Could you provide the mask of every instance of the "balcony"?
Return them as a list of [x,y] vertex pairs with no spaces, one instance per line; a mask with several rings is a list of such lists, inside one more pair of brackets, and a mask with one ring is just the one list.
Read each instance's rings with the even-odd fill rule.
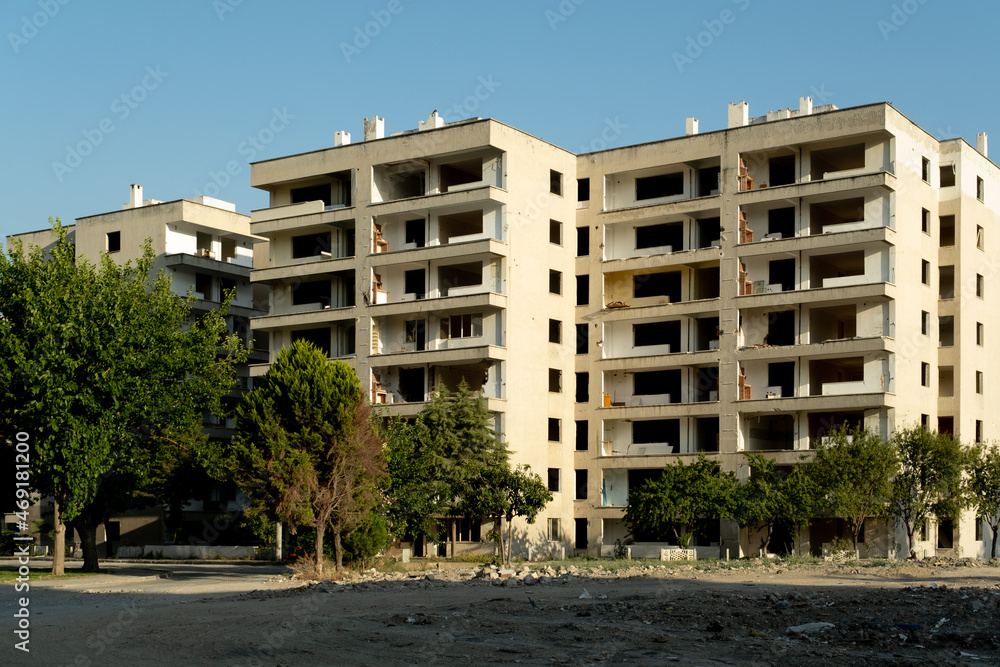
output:
[[719,418],[715,417],[668,419],[605,420],[601,453],[602,457],[621,456],[664,456],[676,454],[692,454],[702,452],[717,452],[719,448]]
[[[424,317],[406,316],[378,317],[373,319],[372,325],[370,354],[391,357],[420,355],[431,360],[436,358],[463,359],[486,350],[490,359],[503,356],[493,348],[501,349],[504,344],[502,332],[498,331],[499,314],[494,311],[456,313],[427,313]],[[382,363],[372,359],[373,365]]]
[[[456,264],[441,264],[431,263],[429,270],[426,264],[401,264],[382,267],[379,273],[372,273],[372,292],[370,297],[372,306],[435,299],[463,297],[492,293],[503,294],[504,284],[500,258],[486,257],[477,261],[469,261]],[[463,259],[475,259],[472,257],[463,257]]]
[[676,319],[657,321],[633,321],[611,322],[605,324],[604,339],[601,344],[603,359],[622,359],[702,352],[710,352],[719,348],[719,317],[692,318],[684,317]]
[[716,196],[720,191],[719,177],[721,170],[721,159],[716,158],[690,163],[681,163],[612,174],[605,176],[605,202],[607,211],[659,205],[689,199]]
[[417,414],[438,386],[454,392],[463,380],[469,385],[472,390],[487,399],[494,406],[504,399],[504,383],[505,361],[499,359],[477,358],[463,363],[442,365],[427,363],[398,366],[380,366],[372,370],[371,400],[375,405],[398,406],[405,403],[412,407],[408,410],[394,410],[393,414]]
[[418,218],[415,211],[402,215],[379,216],[373,224],[373,245],[371,252],[377,255],[445,246],[467,244],[491,239],[502,243],[505,239],[505,215],[503,205],[496,204],[467,210],[444,207],[437,207],[421,213]]

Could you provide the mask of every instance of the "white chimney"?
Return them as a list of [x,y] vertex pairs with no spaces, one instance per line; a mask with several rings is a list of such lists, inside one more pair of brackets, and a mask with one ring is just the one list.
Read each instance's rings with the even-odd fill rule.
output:
[[741,101],[738,103],[729,103],[728,112],[728,128],[740,127],[748,125],[749,121],[749,110],[748,103]]
[[143,186],[139,184],[130,184],[130,198],[128,203],[124,208],[140,208],[143,204]]
[[419,121],[418,131],[422,131],[443,127],[444,123],[444,119],[438,115],[437,111],[435,109],[429,116],[427,121]]
[[384,137],[384,118],[381,118],[376,115],[371,119],[365,118],[363,124],[364,129],[363,134],[363,140],[367,141],[375,139],[380,139]]
[[351,136],[349,132],[343,131],[337,131],[335,134],[335,147],[338,146],[347,145],[351,143]]
[[813,102],[811,97],[800,97],[800,104],[799,111],[800,115],[811,115],[813,111]]
[[686,136],[695,135],[699,133],[699,123],[698,119],[689,116],[686,120]]
[[987,133],[983,132],[981,133],[977,133],[977,149],[984,157],[988,157],[987,138]]

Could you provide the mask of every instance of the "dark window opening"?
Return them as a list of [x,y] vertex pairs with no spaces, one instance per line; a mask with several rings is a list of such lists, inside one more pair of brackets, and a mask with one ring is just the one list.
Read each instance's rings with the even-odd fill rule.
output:
[[318,281],[311,281],[294,284],[291,289],[292,295],[292,305],[297,306],[311,304],[317,304],[324,309],[331,305],[331,282],[328,280],[320,280]]
[[982,202],[985,196],[985,186],[983,177],[977,177],[976,181],[977,187],[977,199]]
[[589,420],[579,420],[575,422],[576,427],[575,442],[575,447],[577,451],[585,451],[589,449]]
[[679,302],[681,298],[681,272],[676,272],[659,273],[635,275],[633,279],[633,292],[634,298],[642,298],[662,296],[668,296],[670,302]]
[[940,216],[939,221],[939,244],[941,247],[954,246],[955,242],[956,219],[954,215]]
[[954,316],[939,316],[939,346],[944,347],[950,347],[954,345]]
[[115,231],[113,232],[108,232],[106,236],[107,252],[119,252],[121,249],[121,231]]
[[865,164],[865,144],[856,144],[848,146],[812,151],[810,158],[812,180],[822,180],[829,172],[836,178],[836,172],[863,168]]
[[562,293],[562,273],[558,271],[549,269],[549,292],[558,295]]
[[575,548],[583,550],[588,548],[588,520],[585,518],[574,518],[575,530],[575,539],[574,544]]
[[779,397],[790,397],[794,396],[795,381],[794,376],[795,362],[780,362],[768,364],[768,387],[775,387],[779,388]]
[[943,165],[939,167],[940,187],[950,187],[955,185],[956,181],[954,165]]
[[441,192],[446,193],[450,188],[464,184],[481,182],[483,179],[483,163],[481,158],[479,158],[448,164],[444,164],[440,166],[440,172]]
[[921,280],[922,284],[926,285],[930,285],[930,263],[926,260],[921,260]]
[[939,267],[939,299],[952,299],[955,295],[955,268],[953,265]]
[[577,229],[577,249],[576,256],[585,256],[589,255],[589,227],[581,227]]
[[439,267],[438,282],[443,296],[447,296],[450,289],[483,285],[483,266],[481,262],[466,263]]
[[699,241],[698,248],[706,248],[721,240],[721,219],[717,217],[701,219],[697,221]]
[[319,328],[315,329],[300,330],[291,332],[291,342],[294,343],[301,340],[312,344],[322,351],[325,357],[331,357],[331,332],[330,328]]
[[588,496],[588,471],[585,469],[577,469],[575,472],[575,500],[586,500]]
[[407,270],[404,274],[404,293],[409,294],[415,294],[417,299],[423,299],[426,295],[426,273],[425,269],[417,269],[415,270]]
[[665,322],[638,323],[633,325],[633,347],[655,346],[669,344],[671,352],[680,352],[681,330],[680,321],[663,321]]
[[213,280],[211,276],[206,274],[196,273],[195,278],[195,292],[202,295],[202,299],[210,301],[214,300],[213,288]]
[[645,226],[635,228],[636,244],[636,249],[640,249],[667,246],[673,251],[683,250],[683,223],[677,222]]
[[747,450],[752,451],[790,450],[794,449],[795,433],[795,418],[791,415],[768,415],[764,416],[748,418],[748,437]]
[[652,420],[637,420],[632,422],[632,444],[656,444],[665,443],[672,446],[672,453],[677,453],[679,449],[680,435],[680,419],[656,419]]
[[921,214],[921,224],[922,232],[926,234],[931,234],[930,225],[930,211],[926,209],[922,209]]
[[426,344],[426,320],[409,320],[405,322],[405,338],[407,343],[414,343],[416,351],[424,351]]
[[769,183],[772,187],[791,184],[795,183],[795,155],[788,155],[771,158],[769,162]]
[[589,401],[589,372],[576,372],[576,386],[575,399],[577,403],[585,403]]
[[324,232],[322,233],[301,235],[292,237],[292,258],[295,259],[320,256],[331,257],[331,232]]
[[943,434],[954,435],[954,416],[940,416],[938,419],[938,432]]
[[422,219],[415,219],[405,221],[405,238],[404,240],[406,244],[414,244],[418,248],[424,247],[426,241],[425,234],[425,221]]
[[768,211],[768,235],[779,234],[781,238],[790,238],[795,236],[795,211],[794,207],[785,207],[787,208],[772,209]]
[[717,366],[714,366],[695,369],[695,402],[718,401],[719,371]]
[[639,201],[683,194],[683,172],[636,178],[636,200]]
[[554,170],[550,170],[550,193],[561,196],[562,194],[562,173]]
[[557,418],[548,418],[548,440],[552,442],[560,442],[560,420]]
[[929,183],[930,181],[930,160],[924,157],[922,158],[921,175],[923,181]]
[[548,371],[548,391],[554,393],[560,393],[562,390],[562,370],[549,368]]
[[701,351],[711,349],[718,349],[720,336],[719,321],[719,317],[709,317],[707,318],[699,318],[697,321],[697,333],[696,350]]
[[399,371],[399,392],[402,398],[406,402],[423,402],[425,399],[425,368],[401,368]]
[[553,492],[560,492],[560,470],[557,468],[549,468],[547,477],[548,479],[548,489]]
[[577,294],[576,305],[580,306],[589,304],[589,275],[580,275],[576,277],[576,292]]
[[697,171],[698,187],[698,196],[708,196],[718,194],[720,187],[720,180],[721,168],[717,166],[704,168]]
[[576,354],[587,354],[589,345],[589,329],[586,323],[576,324]]
[[577,180],[578,186],[578,201],[582,202],[589,201],[590,197],[590,178],[582,178]]
[[562,332],[562,322],[558,320],[549,319],[549,335],[548,339],[550,343],[561,344]]
[[937,549],[951,549],[954,545],[954,525],[951,519],[941,519],[938,525],[937,536],[938,534],[937,545]]
[[321,184],[296,188],[292,188],[290,192],[292,204],[318,200],[322,201],[325,206],[330,206],[332,202],[331,192],[332,188],[330,183]]
[[669,394],[671,403],[679,403],[681,399],[680,391],[681,387],[681,370],[677,369],[663,370],[635,372],[633,380],[634,396]]
[[794,311],[788,310],[786,311],[775,311],[767,313],[768,323],[768,331],[765,343],[772,346],[795,345],[795,315]]
[[827,202],[810,205],[810,234],[821,234],[827,232],[837,232],[840,224],[865,221],[865,213],[864,198],[854,198],[837,201]]
[[695,419],[695,438],[696,436],[695,449],[698,452],[715,452],[719,451],[719,436],[720,430],[719,426],[720,422],[718,417],[705,417]]
[[481,531],[481,524],[479,519],[460,518],[454,520],[456,525],[456,542],[480,542],[482,538]]
[[790,291],[795,289],[795,259],[783,259],[781,260],[774,260],[769,262],[769,285],[781,285],[782,291]]
[[549,243],[562,246],[562,223],[559,221],[550,219],[549,226],[550,226],[549,235]]

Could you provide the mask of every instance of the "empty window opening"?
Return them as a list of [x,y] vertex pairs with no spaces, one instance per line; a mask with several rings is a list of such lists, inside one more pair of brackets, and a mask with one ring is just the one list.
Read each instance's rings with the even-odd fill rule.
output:
[[680,321],[666,321],[662,322],[638,323],[633,325],[633,346],[638,347],[670,345],[670,352],[680,352],[681,330]]
[[418,248],[424,247],[426,240],[426,224],[424,219],[414,219],[405,221],[405,236],[404,243],[411,244]]
[[548,391],[554,393],[560,393],[562,390],[562,370],[550,368],[548,371]]
[[937,549],[952,549],[954,545],[954,525],[951,519],[940,519],[937,531]]
[[561,196],[562,194],[562,185],[563,173],[554,170],[550,170],[550,193]]
[[195,292],[201,295],[202,300],[214,300],[213,288],[213,280],[211,276],[206,274],[196,273],[195,278]]
[[985,187],[983,178],[977,176],[976,185],[977,199],[982,202],[985,196]]
[[795,362],[790,361],[788,362],[780,362],[768,364],[768,390],[776,390],[777,397],[793,397],[795,389]]
[[921,311],[921,331],[922,335],[930,335],[930,313],[927,311]]
[[955,166],[952,163],[947,165],[941,165],[939,168],[940,187],[950,187],[956,184]]
[[698,238],[698,248],[706,248],[721,243],[721,219],[718,217],[714,217],[697,220]]
[[954,215],[940,216],[939,221],[939,244],[941,247],[954,246],[956,237],[956,219]]
[[576,229],[577,235],[577,247],[576,256],[589,256],[589,227],[581,227]]
[[199,256],[210,257],[214,258],[213,247],[213,238],[211,234],[198,231],[196,234],[196,243],[197,253]]
[[556,468],[548,468],[548,473],[547,477],[548,481],[548,489],[553,492],[560,492],[560,469]]
[[121,231],[114,231],[106,233],[106,247],[108,253],[121,251]]
[[790,238],[795,236],[795,207],[783,207],[785,208],[772,209],[768,211],[768,237],[776,234],[783,238]]
[[426,344],[426,320],[407,320],[405,323],[405,342],[414,344],[416,351],[424,351]]
[[682,172],[636,178],[636,200],[639,201],[679,195],[683,194],[684,176]]
[[555,270],[549,270],[549,292],[557,295],[562,293],[562,273]]
[[698,196],[709,196],[718,194],[720,190],[720,183],[721,167],[716,166],[699,169],[697,172],[698,186]]
[[983,250],[985,245],[984,232],[984,227],[977,225],[976,231],[977,229],[976,244],[978,249]]
[[632,444],[667,444],[672,445],[671,453],[679,452],[680,428],[680,419],[655,419],[653,420],[637,420],[632,422]]
[[577,403],[585,403],[589,401],[589,372],[576,372],[576,384],[575,399]]
[[483,162],[481,157],[467,160],[440,165],[440,173],[441,193],[447,193],[451,188],[472,183],[481,183],[483,179]]
[[954,316],[939,316],[939,346],[944,347],[950,347],[954,345]]
[[549,226],[549,243],[562,246],[562,223],[559,221],[550,219]]
[[677,222],[635,227],[635,245],[636,249],[669,247],[673,251],[683,250],[683,223]]
[[438,273],[439,287],[443,296],[447,296],[452,288],[456,288],[478,286],[483,284],[482,262],[473,262],[440,267]]
[[425,368],[401,368],[399,371],[399,393],[405,402],[423,402],[425,399]]
[[831,393],[830,389],[825,389],[824,385],[834,384],[846,382],[864,382],[864,361],[862,357],[848,357],[850,358],[811,360],[809,364],[810,395],[815,396]]
[[921,172],[921,177],[924,182],[930,183],[930,161],[927,157],[922,157]]
[[977,345],[982,346],[984,345],[984,324],[977,322],[976,325],[976,341]]
[[575,500],[586,500],[588,496],[588,470],[584,469],[577,469],[575,472]]
[[795,289],[796,278],[795,273],[795,259],[783,259],[769,261],[769,285],[780,285],[782,291],[790,291]]
[[810,156],[811,170],[811,180],[818,180],[833,177],[838,177],[838,172],[865,168],[865,144],[855,144],[848,146],[812,151]]
[[921,280],[922,284],[930,286],[930,262],[926,260],[921,260]]
[[291,288],[292,300],[292,306],[315,305],[322,308],[326,308],[331,305],[332,285],[330,280],[319,280],[317,281],[309,281],[293,284]]
[[952,299],[955,295],[955,268],[953,265],[939,267],[939,299]]
[[985,280],[983,275],[977,273],[976,280],[976,296],[980,298],[984,298],[985,286]]
[[424,196],[426,192],[426,173],[422,165],[418,168],[400,168],[383,171],[381,184],[384,192],[383,200],[388,201],[400,199]]
[[455,533],[457,542],[480,542],[482,537],[481,529],[482,527],[479,519],[459,518],[453,520],[455,523]]
[[713,402],[718,400],[719,374],[718,366],[694,368],[694,378],[695,402]]
[[718,298],[720,295],[720,269],[717,265],[708,267],[695,269],[693,273],[693,293],[692,298],[696,300]]
[[561,432],[560,421],[558,418],[548,418],[548,440],[551,442],[560,442],[560,430]]
[[575,422],[576,429],[575,440],[575,447],[577,451],[585,451],[589,449],[589,420],[579,420]]
[[975,379],[976,381],[976,393],[980,394],[984,393],[984,375],[982,371],[976,371]]
[[864,412],[843,412],[837,411],[835,412],[820,412],[808,414],[808,424],[810,443],[810,448],[815,448],[817,443],[827,437],[833,431],[845,425],[849,428],[864,427]]
[[695,419],[695,451],[700,452],[715,452],[719,451],[719,417],[703,417]]
[[809,310],[810,336],[810,342],[817,343],[829,340],[839,340],[857,337],[857,309],[855,304],[845,304],[847,305],[821,308],[813,308]]
[[774,186],[786,185],[795,183],[795,155],[788,155],[771,158],[769,161],[769,185]]
[[926,209],[922,209],[921,216],[921,224],[923,233],[930,235],[931,232],[930,227],[930,211]]
[[574,545],[576,549],[584,550],[588,548],[588,520],[585,518],[574,518],[575,532],[575,536]]
[[325,207],[332,205],[332,187],[330,183],[324,183],[291,189],[290,194],[292,204],[318,200],[323,202]]
[[681,272],[662,272],[664,273],[641,274],[633,276],[633,292],[634,298],[642,298],[664,296],[668,297],[670,302],[679,302],[681,298]]
[[930,386],[930,364],[926,362],[921,362],[921,386],[928,387]]
[[550,343],[562,344],[562,322],[558,320],[549,319],[549,332],[548,339]]
[[784,311],[773,311],[764,314],[767,319],[768,332],[764,342],[767,345],[773,346],[794,345],[796,337],[795,334],[795,313],[791,310]]
[[426,295],[426,269],[405,270],[404,277],[404,293],[409,294],[415,294],[417,299],[423,299]]
[[838,231],[837,225],[864,221],[864,198],[853,198],[810,205],[810,234],[819,234]]
[[982,443],[984,439],[984,435],[983,431],[984,427],[984,422],[981,420],[975,420],[975,443]]
[[320,233],[300,235],[292,237],[292,259],[297,259],[313,257],[331,257],[331,232]]
[[719,317],[707,317],[697,319],[696,344],[696,350],[700,351],[719,348],[719,340],[721,332],[719,328]]
[[578,275],[576,278],[576,306],[589,305],[589,275]]
[[954,435],[954,416],[939,416],[938,421],[938,432],[943,434]]
[[291,332],[291,342],[305,341],[312,344],[322,351],[325,357],[331,357],[331,330],[328,326],[324,328],[306,329]]
[[810,287],[815,288],[839,286],[838,278],[853,276],[863,276],[865,272],[865,259],[863,250],[852,252],[840,253],[811,257],[810,262]]
[[482,210],[464,212],[439,216],[438,221],[439,234],[441,243],[460,242],[466,237],[482,235],[484,231]]
[[581,323],[576,325],[576,354],[587,354],[589,346],[589,329],[587,323]]
[[928,414],[924,414],[922,413],[920,417],[920,423],[923,428],[929,429],[930,418]]
[[791,415],[769,415],[748,418],[747,449],[751,451],[793,450],[795,440],[795,418]]
[[577,193],[578,201],[585,202],[590,200],[590,178],[581,178],[577,180],[578,189]]
[[940,366],[938,376],[938,395],[941,397],[954,397],[954,367],[950,366]]
[[548,540],[557,542],[562,540],[561,533],[561,524],[559,518],[549,518],[547,522],[548,532]]
[[475,337],[481,337],[483,334],[483,317],[482,313],[467,313],[441,317],[441,328],[440,337],[443,339],[449,339]]
[[671,370],[664,370],[635,372],[633,379],[634,395],[638,396],[655,395],[669,395],[669,403],[681,403],[681,369],[675,369]]

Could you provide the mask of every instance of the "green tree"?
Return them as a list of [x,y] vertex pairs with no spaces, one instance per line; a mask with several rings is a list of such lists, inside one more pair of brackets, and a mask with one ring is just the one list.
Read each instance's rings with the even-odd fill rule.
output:
[[959,441],[947,434],[930,431],[920,426],[897,430],[891,441],[898,457],[889,508],[890,514],[903,523],[907,537],[907,544],[910,557],[915,557],[913,537],[916,530],[931,515],[939,520],[953,520],[959,516],[964,502],[962,496],[963,449]]
[[673,532],[679,546],[687,549],[701,519],[734,518],[737,487],[736,477],[731,473],[721,473],[716,462],[708,460],[703,454],[699,454],[698,459],[687,466],[683,461],[666,466],[659,476],[645,481],[635,489],[629,489],[628,503],[624,516],[624,522],[631,532],[664,535],[669,531]]
[[982,520],[988,523],[992,532],[991,558],[997,558],[998,531],[1000,533],[1000,449],[995,445],[988,446],[981,444],[974,447],[967,453],[966,466],[965,496],[975,513],[977,521]]
[[860,531],[867,517],[886,517],[893,489],[893,477],[897,464],[895,448],[875,431],[858,427],[851,428],[845,424],[830,434],[830,442],[817,444],[815,457],[810,467],[811,475],[820,491],[818,501],[819,509],[844,520],[852,534],[853,546],[856,550]]
[[775,462],[759,453],[747,452],[746,457],[751,468],[751,474],[747,481],[737,489],[735,507],[735,520],[748,531],[748,539],[754,531],[760,534],[759,549],[762,555],[767,552],[775,527],[782,524],[788,526],[796,531],[807,524],[812,514],[816,499],[815,486],[806,471],[808,464],[796,465],[787,475],[778,469]]
[[232,387],[235,365],[246,357],[238,338],[226,336],[225,307],[186,325],[191,301],[173,293],[167,274],[149,275],[153,255],[147,241],[142,259],[119,267],[105,254],[96,265],[75,257],[75,248],[58,220],[52,223],[57,240],[47,253],[36,247],[27,250],[16,240],[0,258],[0,403],[8,436],[17,431],[29,432],[33,446],[30,479],[33,490],[55,499],[55,552],[53,574],[62,574],[66,522],[71,521],[81,534],[85,571],[99,569],[95,530],[99,524],[136,501],[136,492],[145,488],[165,446],[201,423],[203,411],[221,413],[221,398]]
[[342,536],[365,522],[381,497],[379,485],[386,474],[381,442],[371,426],[371,412],[354,371],[345,362],[328,362],[323,352],[309,342],[299,341],[280,352],[274,364],[245,396],[237,411],[237,434],[231,442],[228,463],[240,488],[251,498],[264,505],[276,519],[289,524],[291,530],[304,525],[315,530],[316,570],[323,573],[323,539],[328,526],[333,532],[336,570],[343,570]]

